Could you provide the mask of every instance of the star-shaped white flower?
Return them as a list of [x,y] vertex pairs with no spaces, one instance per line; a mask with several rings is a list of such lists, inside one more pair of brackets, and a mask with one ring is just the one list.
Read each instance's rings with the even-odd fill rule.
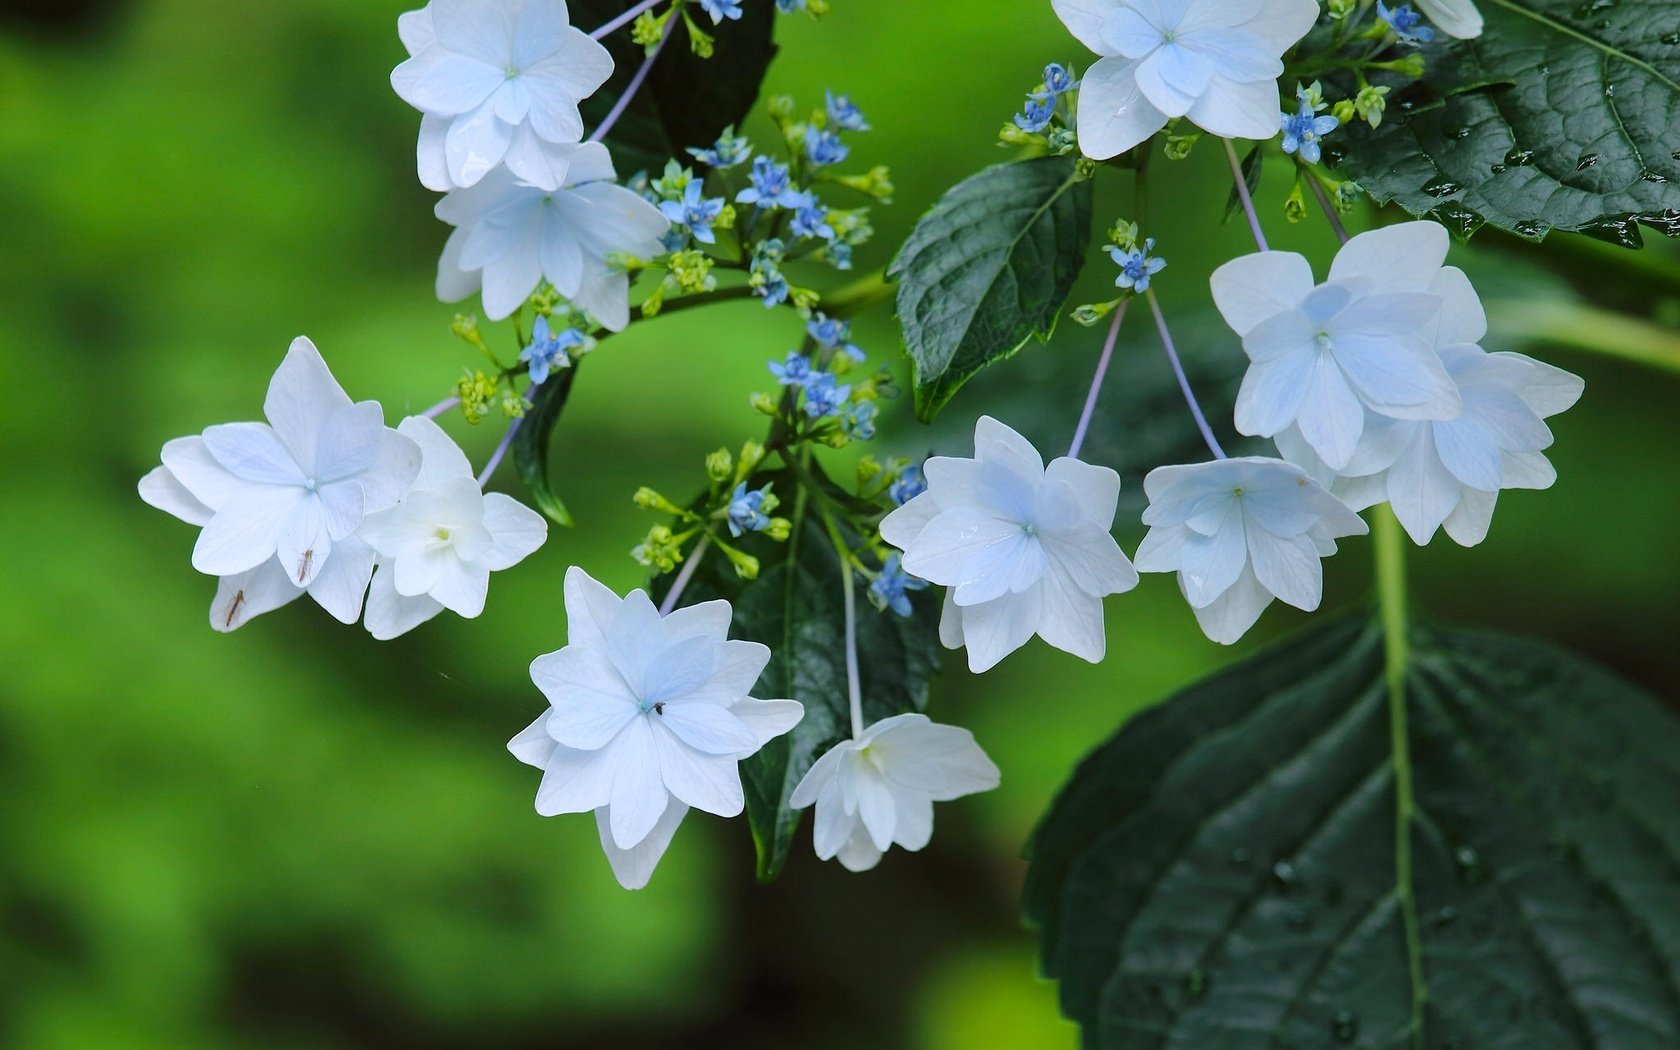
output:
[[370,588],[364,623],[375,638],[385,640],[403,634],[447,609],[470,619],[483,612],[491,571],[509,568],[540,547],[546,538],[547,526],[544,517],[505,494],[482,492],[465,455],[437,424],[424,416],[404,419],[397,430],[418,444],[423,456],[419,475],[401,503],[366,517],[359,534],[381,557]]
[[1434,26],[1449,36],[1462,39],[1479,38],[1483,29],[1483,18],[1473,0],[1415,0],[1417,7]]
[[533,661],[531,676],[553,706],[508,745],[517,758],[546,770],[535,801],[540,815],[597,811],[609,857],[626,885],[625,871],[651,867],[688,806],[725,817],[739,815],[745,804],[737,763],[798,723],[804,708],[793,700],[758,700],[748,695],[770,657],[769,649],[759,643],[726,639],[733,611],[727,601],[708,601],[660,616],[645,592],[637,589],[622,599],[574,566],[565,576],[568,646]]
[[971,671],[985,671],[1037,634],[1049,644],[1097,663],[1106,652],[1101,598],[1134,588],[1138,575],[1109,532],[1116,512],[1120,479],[1114,471],[1063,456],[1046,467],[1036,449],[1020,435],[992,417],[980,417],[975,430],[976,458],[931,457],[923,466],[928,489],[888,515],[880,524],[883,539],[904,551],[901,566],[912,575],[948,587],[940,630],[942,642],[949,648],[967,647]]
[[1054,9],[1074,37],[1101,57],[1086,72],[1080,84],[1076,118],[1079,147],[1093,159],[1111,158],[1146,140],[1174,117],[1185,117],[1213,136],[1267,140],[1278,133],[1279,80],[1284,68],[1280,57],[1309,31],[1320,11],[1316,0],[1053,0]]
[[614,172],[608,150],[599,143],[585,143],[576,151],[563,185],[545,187],[521,180],[502,168],[472,187],[451,192],[436,205],[436,216],[456,228],[446,243],[439,265],[437,292],[442,301],[454,302],[482,290],[485,311],[492,320],[503,319],[524,303],[543,279],[610,330],[619,331],[628,323],[628,276],[607,261],[614,252],[647,259],[664,252],[661,240],[670,224],[657,208],[633,192],[613,183]]
[[1499,489],[1510,488],[1548,489],[1557,476],[1542,451],[1552,443],[1552,434],[1542,419],[1570,408],[1581,396],[1584,381],[1570,373],[1514,352],[1487,353],[1478,345],[1488,331],[1485,314],[1469,279],[1458,268],[1443,267],[1433,286],[1444,302],[1438,334],[1438,351],[1462,398],[1462,413],[1448,421],[1393,420],[1372,415],[1352,459],[1340,474],[1330,470],[1293,428],[1277,435],[1280,452],[1322,481],[1355,510],[1387,501],[1414,541],[1425,545],[1442,526],[1457,543],[1471,547],[1486,537]]
[[560,185],[585,129],[577,105],[609,79],[614,67],[608,50],[571,25],[565,0],[434,0],[430,5],[399,17],[399,34],[411,57],[393,70],[390,81],[399,96],[423,113],[417,152],[420,179],[428,188],[441,191],[473,185],[503,162],[520,178],[548,185]]
[[1223,644],[1233,644],[1252,626],[1274,597],[1305,611],[1317,609],[1323,593],[1320,559],[1336,552],[1335,538],[1367,533],[1365,521],[1298,467],[1274,457],[1246,457],[1156,468],[1144,480],[1150,502],[1141,519],[1152,528],[1137,551],[1137,568],[1150,572],[1176,572],[1181,589],[1208,638]]
[[933,804],[998,787],[999,771],[965,728],[933,723],[923,714],[910,713],[885,718],[868,727],[859,739],[842,742],[824,754],[811,766],[788,800],[793,809],[816,806],[813,841],[819,859],[837,858],[844,867],[857,873],[875,867],[891,844],[915,852],[926,846],[932,835]]
[[1216,269],[1210,280],[1214,300],[1228,324],[1241,336],[1251,364],[1240,387],[1235,409],[1235,426],[1244,434],[1271,438],[1293,425],[1324,462],[1337,472],[1347,467],[1363,434],[1367,412],[1399,419],[1450,419],[1461,410],[1458,392],[1436,353],[1435,344],[1443,299],[1434,286],[1449,246],[1446,231],[1435,223],[1420,220],[1356,235],[1337,253],[1326,282],[1315,286],[1310,263],[1297,253],[1270,251],[1239,257]]
[[413,441],[384,426],[378,402],[351,402],[308,339],[296,339],[271,381],[264,407],[268,423],[235,423],[210,427],[201,436],[175,439],[163,447],[163,464],[140,482],[142,499],[202,528],[192,556],[195,569],[223,579],[211,616],[218,629],[231,630],[258,613],[281,606],[306,591],[341,622],[353,623],[360,613],[374,559],[373,550],[354,536],[366,515],[393,505],[405,494],[420,467],[420,451]]

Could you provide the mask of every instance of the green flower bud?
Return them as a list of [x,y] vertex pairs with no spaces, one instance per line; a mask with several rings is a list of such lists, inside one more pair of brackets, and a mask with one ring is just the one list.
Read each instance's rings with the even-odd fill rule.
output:
[[1284,204],[1284,210],[1287,220],[1292,223],[1298,223],[1304,221],[1307,216],[1307,208],[1300,184],[1298,181],[1292,188]]
[[850,438],[841,429],[833,428],[825,431],[815,436],[816,441],[828,447],[836,449],[843,448],[850,442]]
[[1349,180],[1337,184],[1334,189],[1335,204],[1339,212],[1350,212],[1364,192],[1355,182]]
[[1097,163],[1089,158],[1082,156],[1076,159],[1074,166],[1076,178],[1082,181],[1089,180],[1094,177],[1097,170]]
[[789,295],[797,310],[802,316],[807,316],[820,304],[820,295],[815,290],[790,286]]
[[1163,152],[1167,159],[1176,161],[1185,160],[1190,156],[1193,147],[1201,136],[1199,132],[1180,135],[1174,134],[1166,136],[1163,147]]
[[[1048,150],[1057,156],[1068,154],[1076,148],[1076,137],[1072,128],[1058,127],[1052,130],[1047,138]],[[1081,157],[1076,167],[1076,172],[1082,172],[1088,169],[1093,174],[1097,165],[1094,161]],[[1088,174],[1083,177],[1092,177]]]
[[760,568],[759,560],[755,557],[721,542],[716,544],[726,555],[740,578],[748,580],[757,578]]
[[1358,7],[1360,0],[1328,0],[1328,13],[1332,20],[1343,20]]
[[734,465],[732,456],[726,448],[721,448],[707,455],[705,462],[706,472],[711,481],[715,483],[721,483],[730,479],[734,472]]
[[749,403],[754,410],[767,416],[774,417],[779,416],[779,409],[777,401],[771,395],[761,392],[752,394]]
[[1386,97],[1390,90],[1389,86],[1380,86],[1366,85],[1359,90],[1354,101],[1354,107],[1357,114],[1373,128],[1378,127],[1381,123],[1386,105]]
[[640,306],[640,311],[643,317],[650,318],[657,316],[662,308],[664,297],[669,283],[663,280],[659,285],[655,286]]
[[791,534],[791,523],[788,518],[771,518],[769,525],[764,531],[774,542],[785,542]]
[[650,12],[645,12],[634,21],[632,28],[632,39],[634,43],[647,47],[655,45],[662,38],[665,17],[656,17]]
[[767,106],[770,116],[780,122],[791,118],[795,108],[795,102],[791,96],[783,94],[770,97]]
[[1352,100],[1345,99],[1335,102],[1331,112],[1342,125],[1348,124],[1355,117],[1355,108]]
[[761,443],[749,440],[742,445],[738,459],[736,480],[745,480],[762,460],[767,451]]
[[860,489],[883,472],[883,466],[871,455],[866,455],[858,461],[856,469],[857,482]]
[[1130,251],[1136,247],[1139,228],[1135,222],[1129,222],[1123,219],[1118,219],[1115,224],[1108,229],[1107,234],[1110,244],[1123,250]]
[[1011,122],[1003,124],[998,134],[999,144],[1009,146],[1022,146],[1047,143],[1043,135],[1026,132]]

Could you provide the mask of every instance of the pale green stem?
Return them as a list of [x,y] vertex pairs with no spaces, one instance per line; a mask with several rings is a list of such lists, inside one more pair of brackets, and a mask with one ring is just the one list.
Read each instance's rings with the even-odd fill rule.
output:
[[1515,340],[1534,341],[1601,354],[1680,375],[1680,334],[1643,319],[1574,302],[1551,300],[1491,300],[1484,304],[1491,324],[1505,337]]
[[1405,549],[1406,537],[1387,503],[1373,509],[1371,523],[1376,563],[1376,582],[1384,641],[1385,673],[1390,729],[1391,763],[1395,786],[1395,891],[1401,914],[1411,989],[1410,1033],[1413,1050],[1423,1049],[1425,1006],[1428,998],[1423,963],[1422,944],[1412,873],[1412,831],[1416,812],[1409,747],[1407,696],[1407,669],[1409,653]]

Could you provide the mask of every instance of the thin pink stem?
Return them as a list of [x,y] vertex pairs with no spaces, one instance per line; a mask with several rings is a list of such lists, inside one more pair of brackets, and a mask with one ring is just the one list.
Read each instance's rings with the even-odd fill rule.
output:
[[1154,293],[1146,293],[1164,347],[1184,397],[1205,442],[1216,459],[1226,459],[1226,455],[1216,439],[1198,402],[1193,393]]
[[589,141],[600,141],[613,127],[643,84],[657,58],[673,34],[678,18],[672,14],[665,24],[664,33],[637,70],[623,93],[596,129],[589,137]]
[[481,489],[486,485],[504,458],[523,420],[523,416],[512,420],[503,436],[477,480]]
[[1345,245],[1351,239],[1346,229],[1317,179],[1309,174],[1307,181],[1340,243]]
[[1254,204],[1233,145],[1229,139],[1221,139],[1235,183],[1235,188],[1257,246],[1261,252],[1269,250]]
[[685,560],[676,578],[660,605],[658,611],[661,617],[669,615],[676,607],[678,601],[695,574],[701,559],[711,543],[710,534],[704,534]]
[[1126,299],[1119,304],[1114,313],[1114,318],[1107,335],[1067,456],[1076,460],[1085,439],[1099,395],[1099,391],[1112,357],[1121,323],[1130,299]]
[[640,15],[664,0],[642,0],[636,5],[589,34],[591,39],[598,41],[624,25],[635,20]]
[[450,396],[420,413],[424,418],[435,419],[459,405],[461,399],[457,396]]

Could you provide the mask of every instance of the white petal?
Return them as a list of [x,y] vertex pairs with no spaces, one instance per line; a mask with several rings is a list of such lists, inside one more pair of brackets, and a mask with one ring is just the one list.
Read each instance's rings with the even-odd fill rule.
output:
[[275,556],[282,527],[305,497],[302,490],[272,486],[251,486],[222,505],[200,533],[193,552],[192,565],[198,571],[217,576],[235,575],[257,567]]
[[645,888],[655,868],[662,858],[690,807],[678,802],[672,801],[651,830],[639,843],[627,850],[618,848],[610,832],[611,820],[609,806],[596,810],[598,832],[602,846],[615,877],[623,888],[633,890]]
[[884,541],[902,550],[908,549],[929,522],[939,513],[940,508],[931,490],[922,492],[888,514],[881,520],[880,533]]
[[220,466],[243,481],[268,485],[303,486],[306,478],[299,464],[271,427],[261,423],[231,423],[208,427],[203,434],[204,447]]
[[1437,338],[1437,344],[1477,344],[1487,333],[1487,318],[1479,297],[1466,274],[1457,267],[1445,266],[1434,276],[1428,290],[1442,299],[1442,305]]
[[1364,428],[1365,409],[1348,384],[1331,354],[1320,354],[1306,380],[1306,391],[1297,420],[1302,436],[1328,466],[1338,471],[1346,467],[1352,456]]
[[1168,117],[1143,96],[1135,75],[1138,62],[1124,58],[1106,57],[1096,62],[1087,70],[1081,83],[1076,118],[1078,143],[1081,151],[1091,159],[1102,160],[1114,157],[1140,144],[1166,125]]
[[[429,596],[407,597],[398,594],[392,582],[392,571],[388,568],[379,568],[372,577],[367,596],[363,621],[365,626],[376,640],[388,640],[404,634],[439,614],[444,609],[441,604]],[[546,722],[546,713],[541,721]]]
[[439,43],[453,51],[472,56],[488,64],[505,69],[514,59],[513,43],[516,13],[522,5],[512,0],[432,0],[430,5],[435,31]]
[[664,726],[683,744],[697,752],[713,756],[729,756],[752,752],[760,746],[758,735],[728,708],[706,703],[678,701],[666,703],[662,709],[656,709],[655,721]]
[[1528,452],[1507,452],[1503,457],[1501,473],[1503,488],[1548,489],[1556,480],[1556,470],[1540,451]]
[[824,790],[835,783],[841,762],[854,747],[849,741],[830,748],[815,760],[789,796],[789,808],[802,809],[817,803]]
[[492,537],[493,545],[490,551],[478,559],[479,564],[491,570],[501,570],[513,566],[538,549],[546,540],[548,528],[546,518],[511,497],[500,493],[486,493],[483,498],[483,524]]
[[1199,609],[1211,603],[1232,586],[1246,569],[1248,556],[1243,519],[1239,509],[1232,504],[1220,528],[1206,535],[1191,530],[1187,531],[1181,556],[1180,583],[1191,605]]
[[171,440],[163,446],[160,458],[163,464],[192,497],[212,512],[234,495],[244,490],[248,484],[233,475],[210,454],[202,437],[196,435]]
[[939,631],[940,643],[949,649],[957,649],[963,647],[964,639],[962,623],[963,611],[955,602],[953,592],[948,589],[943,600]]
[[960,612],[963,644],[967,647],[969,668],[974,673],[984,672],[1024,644],[1034,635],[1042,618],[1042,596],[1040,588],[1036,587],[1018,594],[1010,594],[985,604],[965,607]]
[[1089,49],[1099,54],[1107,54],[1108,50],[1103,31],[1104,22],[1110,13],[1123,8],[1122,0],[1052,0],[1052,6],[1057,16],[1072,35]]
[[470,619],[480,615],[486,602],[489,582],[489,570],[481,566],[469,566],[451,552],[444,551],[437,564],[438,574],[428,592],[433,598],[458,615]]
[[512,136],[512,126],[497,116],[495,102],[502,93],[498,92],[477,107],[452,118],[444,138],[444,157],[450,183],[456,187],[471,187],[501,163],[507,152]]
[[581,146],[574,143],[554,143],[542,138],[527,123],[514,127],[504,160],[505,165],[519,180],[547,190],[557,189],[565,185],[570,173],[572,158]]
[[941,585],[954,586],[981,581],[1003,561],[1008,560],[1013,550],[1028,540],[1021,523],[1004,520],[975,507],[961,506],[943,511],[926,526],[902,559],[904,569],[911,574]]
[[546,732],[547,712],[546,711],[508,742],[507,749],[522,763],[544,769],[558,744]]
[[531,664],[532,680],[554,705],[549,724],[550,733],[563,745],[584,750],[603,748],[634,721],[642,720],[636,700],[602,652],[569,646],[557,652],[538,657]]
[[[735,758],[704,754],[687,746],[671,729],[668,723],[656,719],[649,724],[649,731],[659,763],[659,772],[666,790],[677,799],[695,808],[724,817],[738,816],[744,808],[744,796]],[[729,717],[721,709],[708,708]]]
[[1273,436],[1289,427],[1301,414],[1308,392],[1308,382],[1321,355],[1312,349],[1254,362],[1243,375],[1234,409],[1234,422],[1238,432],[1252,436]]
[[1317,0],[1266,0],[1253,16],[1242,23],[1242,27],[1255,34],[1272,54],[1281,55],[1305,36],[1320,15],[1320,6]]
[[1485,539],[1490,527],[1497,497],[1497,493],[1465,488],[1459,503],[1443,522],[1443,527],[1451,539],[1465,547],[1477,545]]
[[148,504],[192,525],[202,526],[210,520],[212,511],[192,495],[167,467],[160,465],[149,472],[139,482],[138,491],[142,500]]
[[1279,103],[1277,84],[1273,81],[1236,82],[1215,71],[1205,90],[1189,109],[1187,116],[1194,123],[1208,133],[1223,137],[1265,140],[1278,135]]
[[868,831],[860,818],[851,827],[851,835],[839,848],[834,857],[847,869],[855,873],[871,870],[879,864],[884,852],[874,844]]
[[1210,277],[1210,286],[1215,303],[1228,325],[1239,335],[1245,335],[1262,321],[1287,310],[1294,310],[1315,286],[1311,266],[1304,256],[1292,252],[1268,251],[1241,256],[1220,266]]
[[1517,358],[1532,366],[1531,377],[1522,389],[1522,397],[1538,415],[1543,418],[1566,411],[1577,402],[1584,391],[1584,381],[1578,376],[1533,358],[1510,352],[1503,352],[1492,356]]
[[[757,740],[755,751],[776,737],[791,731],[802,719],[804,711],[803,705],[793,700],[757,700],[749,697],[730,706],[729,710],[753,732]],[[749,756],[742,754],[736,757],[743,758]]]
[[1461,39],[1468,39],[1480,36],[1483,29],[1483,19],[1473,0],[1418,0],[1417,6],[1433,25],[1449,36]]
[[1169,117],[1183,117],[1208,87],[1213,76],[1213,68],[1207,59],[1184,43],[1165,43],[1138,62],[1134,75],[1138,88],[1150,104]]
[[581,751],[556,744],[544,767],[544,775],[539,786],[535,802],[536,811],[543,816],[553,816],[565,813],[587,812],[605,806],[611,797],[619,757],[613,750]]
[[567,621],[569,646],[604,651],[607,645],[605,630],[617,614],[622,601],[614,592],[594,579],[578,566],[569,566],[564,577],[563,590]]
[[281,522],[276,541],[276,554],[281,564],[291,572],[293,580],[301,586],[309,587],[326,565],[333,551],[327,511],[320,498],[311,494],[295,502]]
[[1083,526],[1075,530],[1041,533],[1041,541],[1050,563],[1086,593],[1099,598],[1132,589],[1138,582],[1137,572],[1110,533],[1099,527]]
[[1086,463],[1076,459],[1061,457],[1051,462],[1045,472],[1046,484],[1061,482],[1069,486],[1077,496],[1082,516],[1105,530],[1111,528],[1115,517],[1121,484],[1120,475],[1110,468]]
[[1047,644],[1093,663],[1102,662],[1106,648],[1102,599],[1084,590],[1066,566],[1052,563],[1041,584],[1042,592],[1041,615],[1035,631]]
[[1273,599],[1273,595],[1259,583],[1251,568],[1246,567],[1237,581],[1208,606],[1194,609],[1198,623],[1210,640],[1227,645],[1236,643],[1258,619],[1260,615]]
[[1395,224],[1355,235],[1337,252],[1328,275],[1331,281],[1361,278],[1388,292],[1425,291],[1434,282],[1445,260],[1449,244],[1449,237],[1444,227],[1433,221],[1422,220]]
[[298,465],[307,470],[316,462],[316,443],[330,416],[351,404],[351,400],[334,378],[314,344],[304,336],[293,340],[286,356],[270,381],[264,404],[265,416]]
[[461,251],[468,235],[467,229],[458,229],[451,232],[440,257],[435,292],[441,302],[457,302],[478,292],[481,288],[482,276],[479,270],[464,270],[460,264]]
[[406,12],[398,16],[398,28],[399,38],[408,52],[413,55],[436,43],[436,34],[429,6]]
[[1189,530],[1181,525],[1152,527],[1140,545],[1134,557],[1136,569],[1143,572],[1176,572],[1181,568],[1184,543]]
[[902,725],[871,739],[870,747],[879,757],[883,774],[896,785],[927,796],[936,801],[948,801],[962,796],[996,788],[1001,780],[998,768],[984,753],[969,730],[959,727],[923,720]]
[[867,841],[867,836],[855,814],[847,812],[843,807],[840,791],[835,780],[831,778],[822,783],[817,801],[813,824],[813,848],[819,859],[826,860],[834,858],[837,852],[857,833],[862,833]]
[[880,773],[865,763],[858,763],[855,779],[858,801],[858,816],[875,847],[883,852],[890,847],[897,827],[897,807],[890,784]]
[[303,595],[304,590],[296,585],[276,560],[270,559],[253,570],[220,578],[210,612],[210,623],[215,630],[226,633],[236,629],[254,617],[283,606]]
[[1415,543],[1424,546],[1461,499],[1462,486],[1444,467],[1436,454],[1432,437],[1426,429],[1418,440],[1387,471],[1387,487],[1391,507]]
[[1258,527],[1250,527],[1246,533],[1251,568],[1260,585],[1288,604],[1306,611],[1316,610],[1322,598],[1322,569],[1311,539],[1304,534],[1284,539]]
[[327,559],[308,588],[311,597],[339,622],[347,624],[355,623],[362,613],[364,596],[368,591],[376,555],[372,548],[364,542],[352,536],[332,546],[331,557]]
[[652,729],[645,718],[637,718],[631,722],[623,736],[613,749],[612,759],[615,765],[611,797],[610,825],[613,840],[621,849],[629,849],[647,837],[671,801],[662,778]]

